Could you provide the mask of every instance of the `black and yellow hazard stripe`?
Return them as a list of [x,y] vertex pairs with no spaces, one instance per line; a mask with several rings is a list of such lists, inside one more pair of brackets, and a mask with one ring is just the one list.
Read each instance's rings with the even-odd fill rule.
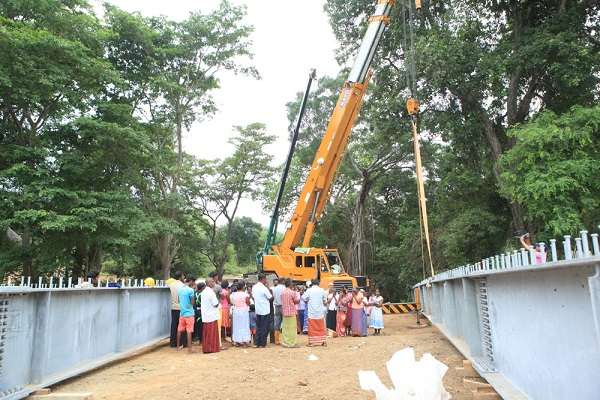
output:
[[419,311],[420,307],[419,303],[390,303],[382,305],[382,309],[385,314],[410,313],[408,312]]

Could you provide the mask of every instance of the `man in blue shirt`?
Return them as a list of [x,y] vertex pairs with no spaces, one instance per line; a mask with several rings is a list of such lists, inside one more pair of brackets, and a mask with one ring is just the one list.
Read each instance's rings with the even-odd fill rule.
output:
[[256,314],[257,330],[254,341],[254,347],[256,348],[260,347],[263,348],[268,347],[266,343],[268,334],[270,329],[270,316],[272,292],[268,285],[265,273],[258,273],[258,283],[253,286],[252,291]]
[[193,287],[195,284],[196,278],[189,274],[185,279],[185,284],[178,289],[178,295],[180,306],[180,313],[177,338],[177,349],[180,350],[185,346],[180,345],[181,332],[186,331],[187,335],[188,353],[197,353],[192,348],[192,335],[194,328],[194,322],[195,316],[194,307],[195,301],[195,295]]

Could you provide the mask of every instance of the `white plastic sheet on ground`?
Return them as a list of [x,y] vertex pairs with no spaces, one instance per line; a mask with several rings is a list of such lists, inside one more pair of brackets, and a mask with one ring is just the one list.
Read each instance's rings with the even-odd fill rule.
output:
[[395,388],[390,389],[383,385],[374,371],[358,371],[360,385],[363,390],[371,390],[375,392],[377,400],[447,400],[451,398],[450,394],[443,387],[442,379],[448,368],[445,364],[441,363],[428,353],[424,354],[419,361],[415,361],[413,348],[409,347],[396,352],[386,364],[388,372]]

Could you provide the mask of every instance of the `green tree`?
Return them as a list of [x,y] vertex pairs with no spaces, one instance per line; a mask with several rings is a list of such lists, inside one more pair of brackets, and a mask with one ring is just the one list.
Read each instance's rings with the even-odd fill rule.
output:
[[[598,81],[598,46],[590,34],[597,26],[598,5],[579,1],[567,1],[551,3],[504,1],[483,5],[479,2],[449,2],[450,7],[424,7],[419,24],[426,30],[417,42],[415,57],[425,83],[435,90],[430,93],[449,100],[455,100],[464,118],[474,125],[479,125],[479,140],[487,144],[486,152],[494,163],[492,171],[497,184],[500,184],[502,171],[498,162],[502,154],[515,146],[515,138],[506,134],[508,128],[525,123],[541,110],[549,109],[559,113],[567,111],[570,104],[588,105],[593,103]],[[515,228],[523,228],[523,205],[517,202],[508,202]],[[461,140],[459,130],[451,135],[452,142]],[[444,106],[438,102],[436,108]]]
[[[413,12],[414,20],[409,19],[409,3],[396,3],[387,32],[379,46],[374,65],[375,88],[362,110],[372,104],[381,106],[374,114],[377,118],[363,120],[376,127],[380,120],[397,124],[396,133],[402,128],[405,118],[404,101],[415,95],[422,105],[418,119],[423,142],[439,142],[443,146],[425,150],[423,163],[427,179],[427,195],[435,257],[441,269],[500,251],[514,230],[531,221],[521,203],[502,198],[497,189],[502,180],[501,155],[515,146],[517,140],[506,133],[510,127],[525,124],[543,109],[551,109],[560,115],[573,104],[592,105],[598,95],[598,5],[593,2],[571,1],[544,4],[532,2],[502,1],[493,3],[444,1],[435,3],[425,1],[420,12]],[[331,0],[326,3],[334,32],[341,44],[337,59],[345,59],[355,51],[362,33],[360,21],[369,15],[371,5],[363,2]],[[410,224],[409,215],[404,211],[400,218],[385,220],[386,230],[401,231],[403,224]],[[406,188],[398,188],[400,181],[384,181],[393,186],[375,194],[378,199],[390,192],[407,196]],[[411,268],[410,256],[399,260],[399,267]],[[386,133],[390,141],[399,146],[401,136]],[[414,52],[409,35],[411,24],[414,31]],[[412,241],[413,235],[395,239]],[[390,215],[386,209],[381,215]]]
[[249,217],[236,218],[233,224],[233,229],[231,235],[231,241],[236,251],[238,266],[250,266],[254,267],[256,262],[256,255],[261,248],[263,244],[261,241],[261,235],[263,228],[259,223],[255,222]]
[[527,206],[528,210],[527,216],[535,226],[539,226],[550,237],[567,233],[575,234],[592,226],[597,226],[600,221],[598,214],[600,207],[600,166],[597,162],[600,158],[600,108],[574,107],[570,112],[559,115],[551,111],[542,112],[532,121],[524,125],[514,127],[508,134],[516,139],[516,145],[504,154],[501,160],[503,171],[500,191],[507,197]]
[[0,114],[2,130],[0,137],[2,156],[0,176],[0,187],[3,199],[2,226],[14,229],[22,239],[18,254],[14,254],[25,276],[37,275],[33,261],[37,245],[43,241],[42,226],[49,215],[47,189],[55,185],[56,167],[48,151],[49,135],[55,127],[74,115],[88,112],[91,97],[116,78],[111,67],[104,61],[99,22],[92,14],[88,2],[76,0],[60,1],[41,0],[36,2],[20,1],[3,2],[0,6],[0,45],[3,55],[0,59]]
[[[235,126],[239,136],[231,138],[228,142],[234,146],[234,153],[223,160],[215,160],[203,163],[203,169],[198,172],[195,191],[190,191],[189,196],[195,202],[195,206],[206,219],[206,230],[209,241],[207,247],[201,250],[210,260],[221,278],[224,272],[225,265],[228,260],[228,250],[230,246],[235,225],[235,220],[242,198],[257,199],[262,191],[265,182],[272,178],[276,174],[275,170],[270,164],[273,157],[265,152],[265,146],[276,140],[274,136],[265,134],[265,124],[255,123],[245,127]],[[220,224],[224,218],[224,230],[219,230]]]
[[153,125],[151,132],[155,147],[153,167],[148,177],[149,182],[139,188],[142,200],[147,213],[162,216],[165,220],[164,228],[157,236],[152,248],[160,262],[160,276],[167,277],[179,247],[175,236],[180,232],[177,222],[179,213],[186,207],[180,194],[182,177],[186,157],[183,150],[183,134],[191,129],[194,122],[211,116],[216,110],[210,96],[210,92],[219,88],[218,73],[224,70],[258,77],[256,69],[241,64],[244,58],[251,58],[249,35],[253,28],[239,23],[245,15],[245,7],[235,7],[223,0],[218,9],[206,15],[194,11],[184,22],[174,22],[159,18],[146,19],[137,14],[128,14],[108,6],[108,19],[115,33],[111,38],[109,58],[121,72],[129,86],[125,93],[138,108],[138,113]]

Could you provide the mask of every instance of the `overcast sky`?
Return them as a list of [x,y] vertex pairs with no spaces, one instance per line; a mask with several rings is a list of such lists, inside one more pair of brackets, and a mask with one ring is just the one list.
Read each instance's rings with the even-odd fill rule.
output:
[[[279,137],[277,143],[266,150],[276,157],[277,164],[283,162],[288,150],[288,125],[285,104],[293,100],[296,93],[305,91],[310,68],[317,68],[317,77],[337,75],[339,68],[334,59],[334,50],[337,44],[333,35],[326,15],[323,10],[324,0],[307,0],[288,2],[269,0],[229,0],[234,5],[247,4],[247,15],[243,23],[254,26],[254,32],[250,37],[253,43],[252,50],[255,56],[252,62],[262,76],[261,80],[224,74],[220,76],[221,88],[212,93],[220,111],[211,120],[196,124],[183,140],[186,151],[204,159],[223,158],[233,151],[226,140],[234,134],[232,126],[236,125],[245,126],[254,122],[266,123],[267,133]],[[139,11],[145,16],[164,15],[173,20],[182,20],[188,17],[190,11],[200,10],[205,14],[217,8],[220,2],[216,0],[160,0],[107,0],[127,12]],[[270,216],[261,214],[260,205],[247,202],[243,204],[238,215],[247,216],[264,225],[268,225]],[[280,179],[278,174],[273,179]]]

